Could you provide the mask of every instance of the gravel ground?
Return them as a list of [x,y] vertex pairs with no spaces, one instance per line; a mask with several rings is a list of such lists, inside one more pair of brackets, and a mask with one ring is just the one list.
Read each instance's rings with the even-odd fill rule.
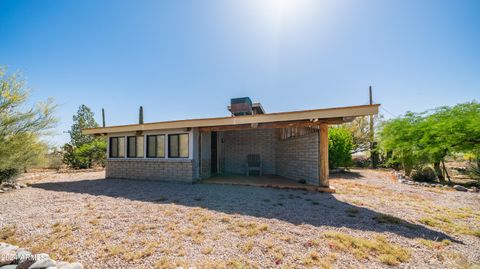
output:
[[[172,268],[176,266],[195,266],[199,268],[218,268],[248,266],[266,268],[391,268],[374,247],[369,247],[364,256],[359,254],[365,245],[340,243],[325,235],[330,232],[373,241],[379,234],[385,236],[388,245],[407,250],[409,257],[394,266],[401,268],[464,268],[480,262],[480,237],[471,233],[480,227],[480,194],[460,192],[400,184],[393,181],[390,173],[385,171],[355,170],[350,173],[332,175],[331,185],[337,189],[337,194],[331,194],[241,186],[198,184],[193,185],[159,182],[104,179],[104,172],[54,174],[33,183],[30,187],[0,194],[0,227],[14,229],[16,235],[2,238],[37,252],[45,252],[60,260],[82,262],[86,268]],[[383,213],[394,217],[382,219]],[[427,222],[431,218],[438,222]]]

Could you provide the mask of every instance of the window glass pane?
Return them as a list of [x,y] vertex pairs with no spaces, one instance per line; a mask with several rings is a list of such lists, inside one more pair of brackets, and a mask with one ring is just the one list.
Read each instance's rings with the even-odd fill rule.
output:
[[137,136],[136,139],[137,144],[136,145],[136,157],[141,158],[145,157],[144,156],[144,137],[142,136]]
[[135,138],[137,137],[127,137],[127,157],[136,157],[136,143]]
[[118,137],[118,157],[122,158],[125,157],[125,138],[123,137]]
[[169,135],[169,157],[179,157],[178,139],[178,135]]
[[114,137],[110,138],[110,157],[118,157],[118,138]]
[[179,149],[180,157],[184,158],[188,158],[189,156],[189,147],[188,134],[183,134],[179,135],[179,143],[180,151]]
[[157,137],[157,141],[156,156],[161,158],[165,157],[165,148],[164,150],[165,144],[165,136],[163,135],[158,135]]
[[147,157],[153,158],[151,157],[156,157],[155,153],[156,151],[156,147],[155,142],[156,136],[147,136]]

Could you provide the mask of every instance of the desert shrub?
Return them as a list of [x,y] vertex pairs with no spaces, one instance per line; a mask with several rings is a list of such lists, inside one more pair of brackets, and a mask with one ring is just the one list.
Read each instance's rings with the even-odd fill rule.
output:
[[330,128],[329,133],[329,164],[331,168],[340,167],[349,167],[352,163],[352,156],[351,154],[353,146],[353,142],[351,133],[346,128],[342,127],[336,127],[334,128]]
[[2,183],[12,178],[18,174],[19,172],[19,170],[15,168],[10,168],[6,169],[0,170],[0,183]]
[[415,181],[424,182],[432,182],[436,181],[436,175],[434,169],[428,166],[426,166],[417,170],[413,170],[410,175],[411,179]]
[[472,163],[468,166],[467,170],[469,174],[473,179],[480,180],[480,165],[479,167],[478,163]]
[[370,158],[364,155],[356,155],[352,157],[352,165],[355,167],[369,167],[371,163],[370,160]]
[[50,153],[47,156],[47,162],[46,164],[47,168],[52,169],[58,170],[62,168],[63,164],[63,152],[59,151],[55,149]]

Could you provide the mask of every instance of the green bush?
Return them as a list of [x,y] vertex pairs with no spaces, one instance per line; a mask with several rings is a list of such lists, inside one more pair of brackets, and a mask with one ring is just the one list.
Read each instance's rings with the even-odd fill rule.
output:
[[437,178],[434,169],[428,166],[427,166],[417,170],[413,170],[410,175],[411,179],[415,181],[422,182],[432,182],[436,181]]
[[352,135],[350,131],[343,127],[335,127],[329,129],[329,162],[330,168],[342,167],[346,167],[351,166],[352,162],[352,156],[351,154],[353,146],[353,140]]
[[85,169],[90,168],[94,166],[105,166],[106,151],[107,145],[106,140],[99,138],[78,147],[74,147],[69,144],[65,144],[63,148],[64,153],[63,158],[64,163],[75,169]]

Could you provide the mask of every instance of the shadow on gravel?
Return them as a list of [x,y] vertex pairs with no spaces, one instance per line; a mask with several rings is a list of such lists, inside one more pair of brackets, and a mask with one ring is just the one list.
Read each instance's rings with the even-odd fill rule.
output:
[[432,240],[440,240],[447,239],[458,243],[462,243],[444,233],[432,230],[426,227],[388,216],[372,210],[337,200],[333,195],[325,193],[317,193],[298,190],[290,190],[242,186],[206,184],[189,184],[162,182],[118,179],[95,179],[49,183],[38,183],[30,186],[51,191],[68,192],[104,196],[162,204],[175,204],[194,207],[200,207],[229,214],[237,214],[265,218],[276,219],[294,224],[307,224],[319,227],[323,226],[344,227],[356,230],[371,231],[380,233],[387,232],[410,238],[422,238]]

